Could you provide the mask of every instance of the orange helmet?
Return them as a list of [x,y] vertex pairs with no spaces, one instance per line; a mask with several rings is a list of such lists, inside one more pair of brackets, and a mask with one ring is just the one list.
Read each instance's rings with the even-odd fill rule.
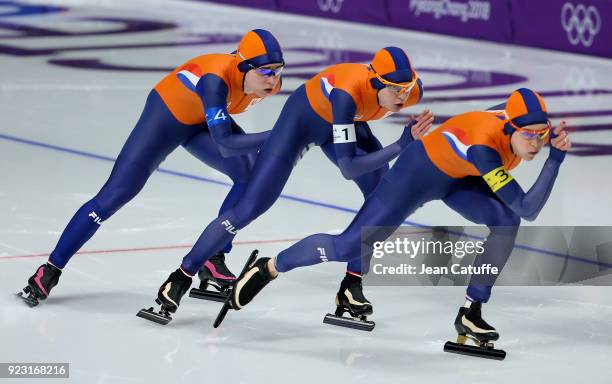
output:
[[[370,65],[371,69],[386,82],[399,84],[413,81],[416,74],[412,68],[410,60],[406,53],[400,48],[391,46],[383,48],[376,53]],[[380,89],[386,86],[384,82],[377,78],[373,78],[371,81],[372,86],[376,89]]]
[[269,31],[261,29],[255,29],[245,34],[239,44],[236,54],[239,60],[238,69],[242,72],[246,72],[251,69],[274,63],[279,63],[284,64],[283,56],[281,48],[277,40]]
[[513,124],[519,127],[535,124],[546,124],[548,120],[547,108],[541,96],[535,91],[525,88],[520,88],[512,93],[506,102],[505,111],[508,118]]

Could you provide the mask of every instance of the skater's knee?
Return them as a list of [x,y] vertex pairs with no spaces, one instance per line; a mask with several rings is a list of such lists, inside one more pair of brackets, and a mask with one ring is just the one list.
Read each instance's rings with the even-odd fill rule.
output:
[[150,174],[150,172],[142,166],[134,162],[120,159],[116,163],[109,178],[93,200],[106,212],[107,218],[111,216],[122,207],[137,195],[144,186]]
[[232,226],[239,230],[249,225],[256,217],[255,213],[256,213],[250,205],[240,204],[232,208],[226,215],[222,215],[227,217]]
[[360,257],[360,240],[355,241],[351,236],[345,233],[341,233],[343,234],[332,236],[330,234],[330,243],[332,244],[335,251],[335,261],[343,262],[347,262],[357,257]]
[[243,201],[234,207],[231,211],[230,215],[233,219],[233,224],[237,229],[241,229],[247,226],[261,215],[266,211],[268,207],[251,201],[244,201],[247,199],[243,199]]
[[83,205],[82,209],[84,208],[92,212],[88,212],[88,216],[94,221],[99,224],[111,217],[115,211],[109,211],[106,206],[102,204],[96,196],[88,202]]
[[130,188],[115,188],[111,190],[102,190],[92,199],[100,206],[101,210],[105,212],[104,220],[106,220],[131,200],[138,192]]

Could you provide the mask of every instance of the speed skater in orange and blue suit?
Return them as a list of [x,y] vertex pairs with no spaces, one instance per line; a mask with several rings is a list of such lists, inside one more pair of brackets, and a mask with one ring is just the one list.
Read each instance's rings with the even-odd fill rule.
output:
[[[380,235],[368,235],[365,246],[371,249],[375,241],[383,241],[416,210],[427,202],[439,200],[471,222],[488,226],[490,232],[484,243],[484,252],[475,257],[474,269],[488,264],[501,272],[513,248],[521,219],[534,220],[545,205],[552,190],[561,165],[571,145],[564,121],[552,129],[544,101],[539,94],[529,89],[522,88],[513,92],[505,103],[487,110],[464,113],[448,120],[432,132],[408,145],[365,202],[349,226],[339,235],[317,234],[307,237],[272,258],[259,258],[236,282],[236,287],[231,296],[232,309],[242,309],[270,281],[280,273],[330,260],[343,262],[359,260],[370,255],[362,255],[362,229],[368,227],[389,227],[380,231]],[[489,299],[498,274],[489,273],[484,276],[472,277],[467,289],[466,300],[456,319],[455,326],[461,337],[469,337],[482,344],[499,338],[497,330],[482,319],[481,308]],[[524,160],[529,162],[539,153],[550,138],[550,149],[539,176],[526,193],[509,172]],[[372,308],[370,304],[356,301],[355,294],[361,291],[361,281],[356,277],[337,293],[337,305],[355,317]],[[326,261],[319,256],[323,251],[326,256]]]
[[[22,296],[31,307],[48,297],[51,290],[58,282],[63,269],[71,258],[96,232],[102,224],[139,193],[151,175],[171,152],[181,146],[200,161],[228,176],[234,182],[219,211],[226,212],[240,200],[252,170],[257,152],[269,135],[269,131],[246,134],[231,116],[243,112],[261,100],[278,92],[281,84],[280,74],[284,67],[283,53],[277,40],[268,30],[256,29],[244,34],[236,51],[230,54],[205,54],[191,59],[164,77],[149,93],[141,116],[121,150],[108,179],[99,192],[76,212],[63,232],[47,263],[40,266],[29,280]],[[231,250],[231,241],[224,243],[202,269],[203,273],[220,284],[229,284],[236,278],[224,264],[224,252]]]

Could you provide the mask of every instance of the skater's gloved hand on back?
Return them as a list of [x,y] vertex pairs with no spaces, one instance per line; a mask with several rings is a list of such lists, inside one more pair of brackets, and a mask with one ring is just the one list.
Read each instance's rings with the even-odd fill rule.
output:
[[429,110],[424,110],[419,116],[415,117],[411,117],[411,121],[404,127],[404,131],[402,135],[399,140],[399,144],[404,147],[413,141],[422,137],[431,129],[434,120],[433,113]]
[[566,126],[565,120],[563,121],[555,127],[550,133],[550,149],[549,158],[556,161],[560,163],[563,161],[566,153],[571,147],[571,142],[569,137],[569,133],[565,130]]

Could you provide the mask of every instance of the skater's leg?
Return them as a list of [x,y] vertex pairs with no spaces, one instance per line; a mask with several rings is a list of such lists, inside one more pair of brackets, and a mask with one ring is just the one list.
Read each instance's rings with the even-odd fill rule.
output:
[[155,90],[149,94],[140,118],[124,145],[108,180],[95,197],[84,204],[74,215],[63,232],[46,265],[41,266],[29,280],[26,289],[30,294],[26,301],[30,300],[36,305],[38,299],[46,299],[52,287],[57,284],[62,269],[84,243],[92,237],[102,223],[136,195],[142,188],[151,174],[171,151],[196,132],[200,127],[182,125],[171,114]]
[[236,205],[211,222],[201,235],[192,249],[184,258],[181,267],[185,272],[192,275],[196,273],[205,260],[218,252],[227,244],[231,242],[239,230],[245,227],[271,207],[280,194],[293,168],[293,164],[270,153],[261,152],[258,157],[250,180],[242,197]]
[[[465,218],[475,223],[487,225],[490,231],[484,245],[484,252],[477,256],[473,266],[479,267],[485,264],[489,264],[501,271],[506,263],[512,251],[520,223],[520,217],[500,201],[481,178],[476,177],[465,179],[454,191],[444,198],[444,202],[451,208],[459,213]],[[492,288],[498,275],[492,274],[473,276],[467,290],[468,300],[486,303],[490,297]]]
[[[403,213],[404,211],[379,200],[373,193],[365,202],[349,226],[340,235],[332,235],[320,233],[306,237],[278,254],[275,259],[275,267],[278,272],[287,272],[295,268],[307,266],[329,261],[347,262],[355,257],[360,261],[361,241],[361,231],[363,227],[384,225],[395,228],[401,224],[405,217]],[[399,205],[408,200],[400,200]]]
[[183,126],[174,119],[157,93],[153,91],[149,95],[143,112],[137,124],[124,145],[108,180],[95,197],[83,205],[75,214],[66,227],[50,257],[49,262],[60,269],[64,267],[71,257],[96,232],[100,225],[134,197],[142,188],[151,174],[172,150],[176,148],[190,134],[190,130],[195,128],[188,126]]
[[[485,264],[490,264],[501,272],[512,250],[520,222],[520,218],[496,197],[481,178],[475,177],[462,180],[451,193],[443,199],[446,204],[467,219],[475,223],[487,225],[490,231],[484,245],[484,252],[476,257],[474,266],[479,267]],[[498,339],[499,335],[496,329],[485,321],[482,316],[482,304],[489,300],[497,275],[493,274],[472,276],[467,292],[465,305],[460,308],[455,321],[455,328],[459,336],[456,343],[448,342],[445,346],[446,351],[483,357],[501,359],[505,357],[504,351],[494,349],[492,342]],[[477,346],[465,345],[467,338],[474,340]]]
[[[232,187],[223,202],[219,211],[219,215],[234,207],[241,198],[244,192],[255,162],[256,155],[255,153],[244,155],[228,157],[223,157],[212,139],[209,132],[204,131],[197,134],[192,137],[186,142],[183,145],[188,152],[209,166],[228,176],[233,182]],[[224,254],[231,252],[231,241],[223,249]],[[239,127],[235,126],[234,133],[244,133]]]
[[61,269],[67,264],[70,259],[95,233],[101,224],[135,196],[142,188],[150,175],[149,171],[139,165],[129,161],[120,160],[116,162],[109,178],[105,184],[95,197],[83,205],[75,214],[66,227],[49,258],[49,263]]
[[[384,175],[382,180],[367,199],[347,229],[339,235],[318,234],[310,236],[293,245],[279,254],[271,262],[261,263],[267,265],[267,273],[271,276],[278,272],[286,272],[294,268],[316,264],[326,261],[348,261],[353,258],[361,259],[362,242],[370,250],[374,242],[384,240],[413,212],[424,203],[433,199],[439,199],[446,195],[452,180],[436,168],[427,157],[421,142],[417,141],[404,150],[392,168]],[[248,286],[251,275],[247,272],[243,277],[238,279],[233,294],[233,300],[239,300],[238,304],[242,306],[249,302],[264,286],[258,284],[257,289],[241,291],[240,286]],[[361,234],[363,227],[385,226],[385,228],[375,231],[363,240]],[[370,254],[364,255],[367,264]],[[257,271],[253,269],[254,273],[259,273],[260,267]]]
[[304,88],[302,87],[292,94],[286,103],[268,139],[259,152],[248,183],[240,200],[230,209],[224,212],[208,225],[192,249],[183,259],[181,267],[187,273],[194,274],[204,262],[218,252],[235,237],[237,231],[243,228],[270,208],[280,195],[292,171],[294,165],[308,145],[315,142],[312,132],[325,131],[330,137],[329,125],[309,108]]
[[[254,162],[256,153],[237,156],[223,157],[208,131],[201,131],[187,140],[183,145],[187,151],[202,162],[226,175],[232,180],[233,184],[220,209],[219,214],[231,209],[240,199],[244,193]],[[225,264],[225,254],[231,251],[232,246],[231,241],[219,252],[206,261],[199,271],[200,287],[191,291],[190,296],[198,298],[216,300],[225,299],[226,292],[236,277]],[[237,126],[233,126],[233,133],[240,134],[245,133]],[[211,285],[215,290],[206,289]]]
[[[193,276],[203,264],[220,251],[233,240],[238,230],[243,228],[267,210],[278,198],[294,166],[303,150],[310,144],[319,142],[312,132],[323,132],[330,138],[331,134],[328,123],[316,114],[309,106],[303,85],[291,95],[285,105],[269,137],[259,152],[247,185],[239,200],[229,209],[224,211],[208,225],[191,250],[183,259],[179,270],[186,275]],[[166,304],[161,300],[163,311]],[[318,128],[314,130],[308,129],[312,127]]]
[[[328,260],[361,263],[361,244],[371,247],[374,242],[384,240],[411,214],[426,202],[443,196],[451,182],[449,178],[434,167],[427,157],[420,142],[416,142],[405,150],[391,169],[383,176],[381,181],[368,197],[346,230],[339,235],[318,234],[307,237],[279,254],[276,258],[275,264],[279,272],[285,272],[297,267],[312,265]],[[386,227],[373,232],[367,239],[360,238],[364,227]],[[367,259],[370,255],[363,255]]]

